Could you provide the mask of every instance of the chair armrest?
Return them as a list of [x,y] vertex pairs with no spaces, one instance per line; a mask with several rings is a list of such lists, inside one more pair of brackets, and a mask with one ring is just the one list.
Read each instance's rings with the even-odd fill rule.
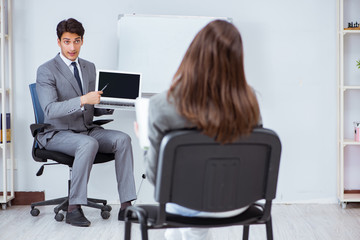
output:
[[45,124],[46,123],[42,124],[31,124],[30,127],[31,133],[34,138],[39,132],[43,131],[43,130],[46,126],[50,126],[50,124]]
[[99,125],[103,125],[113,121],[113,119],[99,119],[101,120],[97,120],[93,121],[94,124]]

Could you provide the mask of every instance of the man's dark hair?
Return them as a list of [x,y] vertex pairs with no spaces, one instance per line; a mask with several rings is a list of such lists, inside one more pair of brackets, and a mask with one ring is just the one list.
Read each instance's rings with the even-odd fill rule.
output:
[[59,40],[61,40],[61,36],[66,32],[78,34],[81,38],[82,40],[85,31],[81,23],[75,19],[71,18],[69,18],[69,19],[61,21],[57,26],[57,35]]

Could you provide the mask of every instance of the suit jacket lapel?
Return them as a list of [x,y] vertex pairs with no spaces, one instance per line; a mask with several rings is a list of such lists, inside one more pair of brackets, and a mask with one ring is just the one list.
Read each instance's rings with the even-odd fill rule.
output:
[[86,67],[86,66],[83,62],[81,58],[78,59],[78,60],[80,67],[82,76],[83,86],[83,92],[84,94],[88,93],[89,89],[89,78],[88,74]]
[[[63,74],[65,80],[70,83],[78,95],[81,96],[82,94],[77,82],[74,76],[69,68],[64,62],[61,58],[59,54],[55,57],[56,68],[57,67],[59,71]],[[84,77],[83,78],[84,80]]]

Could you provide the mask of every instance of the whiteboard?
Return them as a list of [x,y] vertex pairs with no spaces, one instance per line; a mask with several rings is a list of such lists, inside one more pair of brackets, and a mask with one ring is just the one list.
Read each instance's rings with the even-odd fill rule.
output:
[[168,89],[171,83],[173,77],[180,64],[183,57],[188,47],[195,36],[206,24],[215,19],[221,19],[231,21],[231,18],[218,17],[182,16],[154,15],[120,14],[118,21],[118,70],[130,72],[137,72],[142,73],[142,92],[147,93],[158,93]]

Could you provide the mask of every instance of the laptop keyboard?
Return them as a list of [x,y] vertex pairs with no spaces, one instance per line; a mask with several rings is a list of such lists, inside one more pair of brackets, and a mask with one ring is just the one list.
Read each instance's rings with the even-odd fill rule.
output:
[[105,105],[121,106],[122,107],[133,107],[136,105],[133,103],[118,103],[110,101],[101,101],[100,104]]

